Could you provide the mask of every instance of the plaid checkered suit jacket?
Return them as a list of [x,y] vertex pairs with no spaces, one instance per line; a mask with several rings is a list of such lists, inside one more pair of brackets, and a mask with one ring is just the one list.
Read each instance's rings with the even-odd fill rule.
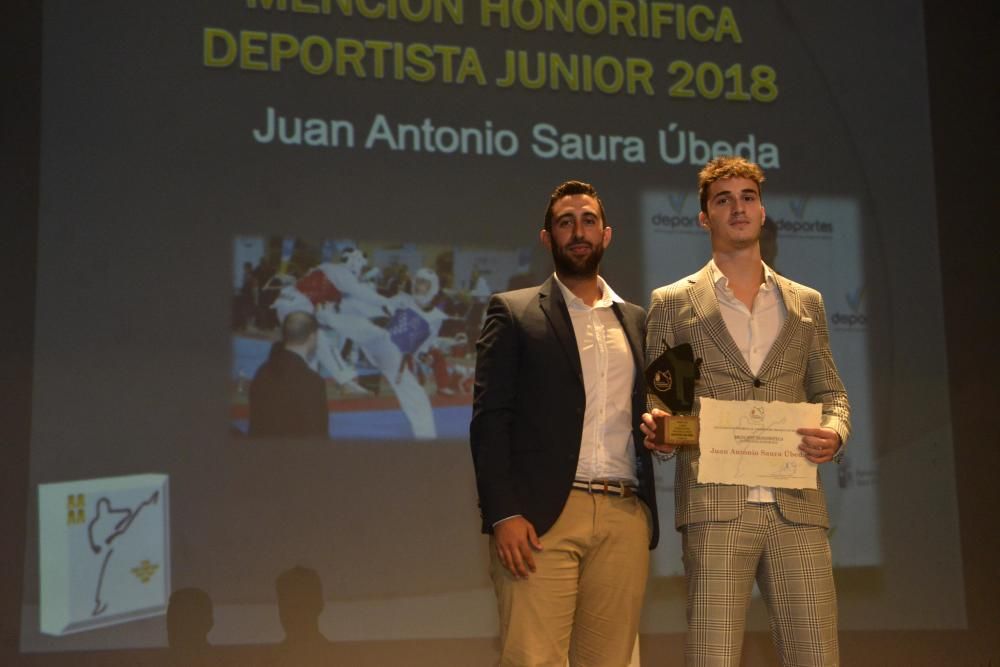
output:
[[[701,396],[725,400],[753,400],[799,402],[818,402],[823,404],[822,426],[835,430],[846,444],[850,431],[848,399],[830,351],[825,310],[820,292],[776,275],[779,289],[788,315],[757,375],[753,374],[726,328],[706,264],[698,273],[653,291],[647,318],[647,364],[664,353],[664,341],[672,347],[684,343],[692,344],[695,357],[703,359],[700,378],[695,385],[695,413],[699,412]],[[682,447],[677,450],[675,477],[675,524],[678,529],[690,523],[729,520],[739,516],[746,502],[748,486],[697,483],[700,450],[696,447]],[[791,522],[830,527],[822,485],[819,481],[817,490],[775,489],[778,509]],[[649,394],[649,407],[665,408],[656,397]]]

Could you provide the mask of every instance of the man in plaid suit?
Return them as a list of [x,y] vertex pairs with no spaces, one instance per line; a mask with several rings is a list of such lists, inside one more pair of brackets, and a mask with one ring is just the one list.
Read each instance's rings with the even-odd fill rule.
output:
[[[698,273],[653,291],[647,321],[647,362],[657,359],[668,345],[691,344],[695,357],[703,360],[695,388],[697,413],[702,398],[822,403],[822,427],[799,429],[803,456],[818,465],[839,458],[850,433],[849,404],[829,347],[826,317],[821,294],[776,273],[761,260],[760,235],[765,216],[760,187],[765,177],[759,166],[738,157],[712,159],[699,174],[700,224],[709,232],[713,258]],[[685,651],[687,665],[739,665],[746,611],[755,579],[767,605],[773,640],[783,665],[837,665],[839,661],[836,599],[827,531],[829,523],[821,482],[815,490],[697,483],[700,449],[654,444],[655,417],[669,415],[658,399],[649,396],[651,412],[643,415],[644,445],[663,459],[676,455],[675,526],[681,531],[686,578],[688,630]]]

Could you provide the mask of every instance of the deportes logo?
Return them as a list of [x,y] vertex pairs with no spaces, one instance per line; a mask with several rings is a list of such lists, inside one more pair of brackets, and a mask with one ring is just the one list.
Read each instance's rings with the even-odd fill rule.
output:
[[802,199],[794,199],[789,202],[789,207],[796,219],[803,219],[807,205],[808,198],[804,198]]
[[867,315],[865,311],[864,305],[866,293],[863,285],[853,291],[845,293],[845,300],[848,306],[849,312],[845,313],[841,312],[835,312],[831,317],[831,321],[834,327],[841,329],[861,329],[867,327]]
[[678,228],[685,229],[699,229],[697,216],[681,215],[688,195],[685,193],[668,193],[667,198],[671,212],[670,213],[662,212],[655,213],[651,218],[651,222],[655,227],[666,228],[673,230]]

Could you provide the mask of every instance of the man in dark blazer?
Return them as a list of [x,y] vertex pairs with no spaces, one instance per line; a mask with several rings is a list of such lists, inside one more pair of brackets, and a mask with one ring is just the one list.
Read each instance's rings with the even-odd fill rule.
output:
[[478,344],[471,441],[484,532],[491,534],[491,573],[498,596],[502,665],[563,665],[568,655],[572,665],[620,667],[628,663],[635,642],[648,569],[649,551],[657,542],[658,526],[650,453],[641,444],[640,418],[645,406],[643,371],[644,310],[621,300],[598,274],[599,261],[611,238],[602,203],[591,185],[569,180],[552,193],[539,240],[551,251],[556,271],[541,286],[493,295]]
[[312,369],[307,361],[316,354],[318,327],[315,317],[309,313],[297,311],[287,315],[282,325],[282,341],[274,343],[268,358],[256,372],[249,389],[249,436],[254,437],[327,437],[329,419],[325,383],[322,377]]

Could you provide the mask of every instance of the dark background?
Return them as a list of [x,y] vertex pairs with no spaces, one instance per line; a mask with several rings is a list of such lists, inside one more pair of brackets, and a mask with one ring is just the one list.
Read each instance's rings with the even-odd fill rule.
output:
[[[983,665],[1000,663],[1000,587],[995,558],[1000,552],[1000,540],[994,510],[997,505],[998,436],[990,418],[997,404],[1000,354],[987,344],[999,319],[992,311],[997,301],[990,279],[997,254],[992,226],[997,188],[986,164],[997,147],[997,49],[991,36],[997,21],[987,7],[959,9],[954,3],[924,2],[941,266],[949,357],[950,395],[938,398],[951,402],[968,629],[964,631],[842,632],[842,656],[845,665]],[[29,500],[28,467],[37,228],[41,42],[41,3],[9,0],[0,9],[4,90],[0,138],[0,283],[4,306],[0,329],[0,444],[3,454],[0,476],[4,537],[0,544],[0,660],[3,664],[86,665],[173,664],[166,651],[122,651],[84,654],[18,655],[18,645],[26,508]],[[337,647],[344,664],[466,665],[483,663],[492,652],[488,640],[383,642],[377,647],[348,642]],[[679,655],[680,634],[643,637],[643,664],[654,664]],[[771,664],[770,638],[763,633],[747,637],[746,664]],[[254,647],[236,647],[218,653],[220,662],[244,665],[257,657]]]

